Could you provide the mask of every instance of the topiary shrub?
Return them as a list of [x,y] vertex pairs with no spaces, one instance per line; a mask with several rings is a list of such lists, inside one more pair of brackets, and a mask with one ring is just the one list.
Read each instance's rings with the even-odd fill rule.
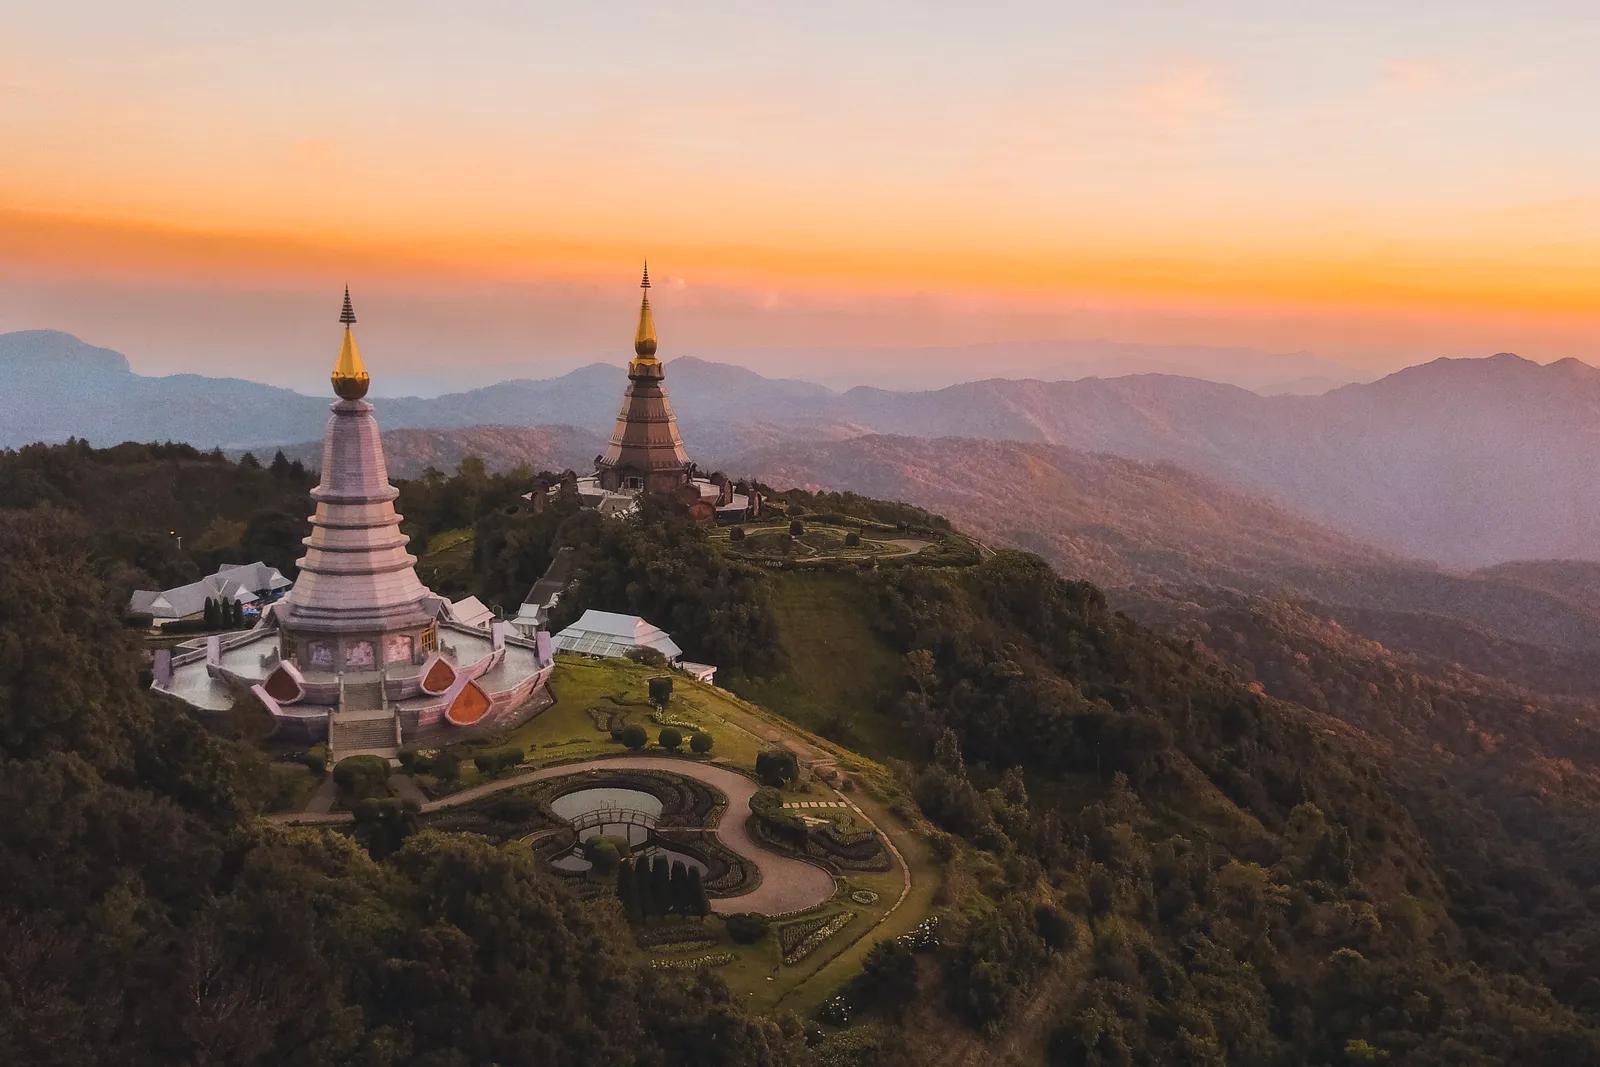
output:
[[846,534],[844,541],[845,547],[860,547],[862,540],[860,532],[852,530]]
[[475,756],[473,762],[482,775],[493,775],[519,765],[523,758],[523,751],[517,748],[505,748],[484,751]]
[[444,782],[453,782],[459,778],[460,755],[450,750],[442,750],[428,761],[428,771]]
[[669,704],[673,691],[673,680],[671,676],[664,675],[650,678],[648,684],[649,702],[657,708],[664,710]]
[[690,740],[690,746],[692,751],[698,754],[704,754],[710,752],[714,745],[714,739],[712,735],[704,731],[695,731]]
[[336,765],[333,772],[335,783],[348,800],[357,800],[387,796],[386,783],[390,769],[387,760],[375,755],[358,755],[345,758]]
[[683,742],[683,733],[677,728],[668,726],[662,729],[658,736],[659,745],[666,750],[675,752],[680,748]]
[[792,537],[802,537],[805,533],[805,524],[801,521],[797,519],[790,522],[789,532]]
[[782,787],[795,779],[798,773],[798,762],[794,753],[783,749],[775,749],[762,752],[758,755],[755,765],[756,774],[763,784],[776,788]]
[[496,821],[518,823],[531,819],[540,811],[539,801],[533,796],[520,792],[509,792],[494,799],[484,806],[484,813]]
[[613,842],[601,839],[589,842],[584,851],[594,873],[602,875],[609,875],[617,869],[620,863],[620,857]]
[[733,526],[729,532],[729,538],[732,543],[742,543],[746,538],[746,530],[741,526]]
[[764,939],[769,932],[769,923],[765,917],[746,913],[728,915],[724,923],[731,938],[738,944],[754,944]]
[[648,741],[647,733],[641,725],[629,723],[620,730],[619,739],[626,748],[636,751],[645,747]]

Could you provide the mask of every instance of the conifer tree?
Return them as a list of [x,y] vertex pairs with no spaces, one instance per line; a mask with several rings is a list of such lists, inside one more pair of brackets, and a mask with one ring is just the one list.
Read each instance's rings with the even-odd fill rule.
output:
[[630,921],[637,922],[643,917],[639,903],[636,879],[634,872],[634,863],[626,861],[617,873],[616,888],[618,897],[624,911]]
[[686,897],[688,914],[702,918],[710,912],[710,902],[703,883],[702,874],[699,867],[688,868]]
[[651,895],[656,913],[662,915],[669,914],[673,909],[673,898],[671,894],[670,869],[666,859],[659,854],[652,859],[650,871],[651,881]]
[[658,906],[653,893],[653,881],[649,864],[641,857],[631,864],[636,904],[642,917],[648,917],[658,914]]
[[680,860],[672,863],[670,871],[670,890],[671,910],[678,914],[687,914],[689,909],[688,870],[684,862]]
[[220,613],[216,602],[212,597],[207,597],[204,602],[203,619],[206,629],[211,630],[220,628]]

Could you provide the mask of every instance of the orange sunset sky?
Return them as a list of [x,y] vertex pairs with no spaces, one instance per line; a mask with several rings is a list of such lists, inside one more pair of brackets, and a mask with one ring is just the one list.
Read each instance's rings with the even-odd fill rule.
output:
[[[0,330],[55,327],[127,353],[140,372],[237,374],[320,392],[334,343],[339,287],[350,282],[379,391],[430,391],[556,372],[628,352],[639,259],[650,256],[664,355],[696,354],[820,381],[936,384],[999,373],[1055,377],[1046,341],[1090,338],[1315,353],[1364,378],[1431,357],[1514,350],[1533,358],[1600,360],[1600,16],[1590,4],[1343,4],[1312,13],[1275,4],[821,4],[803,5],[281,4],[237,14],[224,4],[12,5],[0,25]],[[1019,344],[978,358],[960,345]]]

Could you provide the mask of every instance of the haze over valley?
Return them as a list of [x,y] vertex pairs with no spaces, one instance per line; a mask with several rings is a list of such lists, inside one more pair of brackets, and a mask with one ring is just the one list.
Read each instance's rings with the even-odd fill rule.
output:
[[[796,440],[813,443],[876,434],[1017,441],[1172,464],[1266,499],[1340,533],[1399,555],[1467,568],[1520,559],[1600,559],[1600,510],[1589,506],[1600,488],[1600,372],[1572,358],[1543,366],[1505,353],[1483,359],[1435,359],[1369,383],[1348,385],[1314,396],[1266,395],[1201,379],[1152,374],[1060,381],[990,379],[916,393],[861,387],[842,392],[687,357],[670,361],[671,393],[703,465],[737,468],[748,452]],[[130,440],[182,440],[204,448],[263,449],[314,441],[326,420],[325,400],[251,382],[191,375],[151,378],[134,373],[123,356],[48,330],[0,335],[0,446],[83,437],[98,445]],[[381,417],[387,430],[457,431],[477,427],[573,427],[572,431],[545,431],[551,461],[585,453],[613,420],[612,399],[623,382],[622,367],[596,363],[552,380],[518,380],[438,398],[385,398]],[[485,459],[500,467],[542,454],[472,429]],[[401,473],[416,469],[403,449],[392,460]]]

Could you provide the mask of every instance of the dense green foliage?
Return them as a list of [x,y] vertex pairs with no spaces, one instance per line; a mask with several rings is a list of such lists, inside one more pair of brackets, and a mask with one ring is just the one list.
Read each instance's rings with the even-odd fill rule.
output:
[[[1250,602],[1172,619],[1191,640],[1161,636],[1111,611],[1096,587],[1063,579],[1031,555],[1002,552],[971,567],[907,566],[844,576],[873,630],[825,647],[840,673],[867,681],[830,732],[907,759],[896,771],[938,833],[933,851],[948,858],[942,934],[917,958],[898,940],[873,949],[848,993],[892,1030],[880,1048],[917,1048],[921,1024],[951,1020],[1001,1041],[1011,1027],[1042,1025],[1050,1060],[1062,1064],[1600,1063],[1599,743],[1588,704],[1552,704],[1508,685],[1397,661],[1288,607]],[[115,625],[120,600],[134,582],[183,580],[255,543],[273,564],[301,537],[308,477],[287,462],[233,464],[174,445],[95,450],[74,444],[0,454],[0,796],[11,815],[0,835],[0,1047],[19,1062],[463,1064],[478,1062],[769,1063],[801,1058],[794,1033],[745,1017],[710,976],[686,981],[629,967],[612,918],[577,901],[523,851],[499,850],[480,838],[418,830],[415,812],[348,770],[353,834],[274,828],[255,820],[267,768],[140,689],[138,651]],[[786,675],[766,574],[725,560],[702,530],[654,507],[638,525],[604,520],[559,498],[538,515],[516,505],[525,482],[464,466],[453,478],[431,475],[405,486],[408,529],[418,537],[468,529],[485,599],[518,599],[564,544],[577,548],[579,581],[560,608],[638,612],[673,632],[689,655],[766,683]],[[634,861],[619,871],[618,900],[631,915],[698,914],[690,872]],[[859,498],[788,494],[800,514],[937,529],[934,516]],[[782,827],[781,796],[762,791],[756,817]],[[735,940],[765,936],[765,922],[729,917]],[[407,761],[449,776],[452,755]]]
[[1600,1008],[1600,886],[1600,827],[1593,815],[1600,806],[1600,710],[1594,703],[1531,693],[1503,681],[1402,656],[1324,620],[1307,608],[1234,595],[1216,598],[1208,610],[1189,602],[1170,613],[1171,622],[1227,660],[1261,679],[1267,690],[1338,718],[1383,741],[1393,765],[1396,791],[1418,823],[1441,867],[1451,917],[1478,958],[1538,976],[1562,998],[1592,1010]]
[[788,489],[780,495],[791,514],[812,516],[821,521],[832,522],[855,520],[881,524],[909,530],[948,531],[952,528],[948,519],[911,504],[874,499],[851,492],[813,492],[797,489]]
[[561,526],[559,542],[574,546],[579,554],[578,581],[556,606],[551,625],[558,630],[590,608],[640,615],[673,634],[688,658],[716,664],[730,675],[752,674],[776,669],[778,658],[768,579],[757,569],[727,560],[711,543],[706,531],[665,509],[647,508],[646,521],[639,524],[615,522],[590,511],[580,513]]
[[768,787],[780,787],[793,780],[798,772],[798,762],[793,752],[781,749],[762,751],[756,758],[755,769],[758,778]]
[[[0,761],[0,797],[9,812],[0,835],[0,1044],[8,1061],[35,1064],[423,1064],[518,1063],[742,1064],[789,1062],[797,1056],[797,1032],[747,1018],[712,977],[681,978],[631,967],[610,925],[560,887],[525,850],[495,848],[480,837],[432,832],[404,834],[404,813],[370,812],[365,847],[327,830],[274,828],[253,820],[252,759],[209,736],[180,710],[151,698],[139,683],[137,652],[119,628],[114,599],[92,559],[93,538],[59,513],[0,509]],[[381,862],[371,858],[390,849],[397,824],[404,842]]]
[[1062,579],[1033,556],[1003,552],[974,568],[955,572],[895,571],[877,578],[884,634],[906,657],[897,712],[929,758],[907,774],[928,816],[995,859],[968,893],[972,908],[952,931],[942,962],[949,1004],[974,1026],[999,1027],[1033,995],[1055,954],[1078,941],[1054,916],[1056,908],[1085,918],[1089,977],[1055,995],[1052,1056],[1060,1063],[1348,1063],[1369,1057],[1409,1063],[1595,1062],[1600,1050],[1587,997],[1556,995],[1537,966],[1474,948],[1453,915],[1472,893],[1434,860],[1428,825],[1456,814],[1392,777],[1402,771],[1355,737],[1331,729],[1316,713],[1268,697],[1193,648],[1159,636],[1110,611],[1096,588]]
[[166,588],[194,581],[225,563],[263,561],[293,576],[311,507],[308,492],[316,478],[280,454],[268,468],[255,461],[231,463],[219,452],[204,453],[186,444],[126,444],[96,450],[83,441],[56,445],[31,445],[15,451],[0,451],[0,509],[51,505],[83,516],[90,550],[103,562],[114,585],[123,594],[134,588]]

